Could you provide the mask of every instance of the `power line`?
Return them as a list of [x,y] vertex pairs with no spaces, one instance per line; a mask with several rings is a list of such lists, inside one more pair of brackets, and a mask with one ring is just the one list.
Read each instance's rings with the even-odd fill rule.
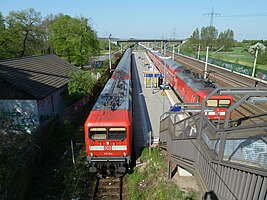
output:
[[210,26],[213,26],[213,23],[214,17],[221,16],[221,14],[219,13],[215,13],[214,11],[214,7],[212,7],[212,11],[210,13],[206,13],[203,15],[208,16],[210,16]]
[[244,14],[236,15],[232,15],[220,16],[223,17],[266,17],[267,15],[267,13],[252,13],[250,14]]

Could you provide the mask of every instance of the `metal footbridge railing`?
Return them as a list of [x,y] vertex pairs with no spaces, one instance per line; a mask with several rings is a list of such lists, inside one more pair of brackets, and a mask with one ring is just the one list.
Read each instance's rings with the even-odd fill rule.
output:
[[[254,119],[261,118],[261,120],[256,120],[258,123],[250,125],[246,123],[236,126],[235,120],[230,120],[226,118],[223,122],[215,124],[209,120],[205,114],[205,105],[204,102],[199,110],[195,109],[200,105],[187,105],[185,110],[182,109],[181,113],[165,113],[161,116],[160,129],[160,145],[168,151],[171,161],[193,174],[194,174],[204,192],[212,191],[222,199],[267,199],[267,113],[265,112],[253,117]],[[267,103],[267,89],[261,90],[245,90],[245,88],[239,90],[219,89],[215,92],[229,92],[241,94],[243,91],[243,97],[228,109],[232,111],[243,102],[253,99],[255,100],[259,99],[261,103],[263,102]],[[185,111],[191,110],[195,110],[194,114],[188,115]]]

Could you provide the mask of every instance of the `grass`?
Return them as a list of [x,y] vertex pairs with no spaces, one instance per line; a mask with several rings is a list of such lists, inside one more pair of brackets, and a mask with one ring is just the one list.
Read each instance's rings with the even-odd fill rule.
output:
[[128,199],[133,200],[137,200],[141,199],[152,200],[158,199],[159,200],[168,200],[177,199],[181,200],[186,199],[196,199],[196,192],[189,192],[183,191],[178,189],[177,185],[173,182],[170,181],[166,178],[168,177],[167,172],[167,164],[165,159],[161,152],[157,148],[152,148],[149,155],[149,149],[145,148],[141,156],[142,165],[139,167],[135,167],[132,174],[127,175],[126,179],[128,187]]
[[[228,62],[235,63],[248,66],[249,67],[253,67],[254,60],[254,56],[250,54],[246,51],[245,52],[243,47],[235,47],[231,50],[233,51],[225,52],[220,52],[220,51],[213,54],[212,53],[214,52],[209,52],[209,57],[212,58],[225,61]],[[259,69],[265,69],[266,71],[267,66],[265,65],[257,64],[256,68],[257,67]],[[206,51],[203,51],[199,54],[203,56],[207,55],[206,54]]]

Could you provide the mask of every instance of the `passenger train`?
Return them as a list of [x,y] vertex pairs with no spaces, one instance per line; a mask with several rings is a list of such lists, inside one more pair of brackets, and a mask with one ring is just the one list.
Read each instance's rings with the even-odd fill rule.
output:
[[[209,80],[205,80],[198,74],[192,72],[179,63],[176,62],[170,59],[166,59],[162,54],[149,48],[145,48],[147,49],[147,53],[150,58],[154,63],[162,74],[165,74],[167,81],[183,102],[188,103],[201,103],[217,86]],[[220,120],[224,120],[227,108],[233,104],[233,97],[228,95],[216,95],[218,96],[213,96],[208,100],[206,106],[213,107],[215,112],[210,112],[206,113],[211,120],[216,121],[220,118]]]
[[95,173],[99,176],[114,174],[120,176],[124,174],[129,167],[131,160],[132,138],[132,87],[131,74],[132,66],[131,59],[132,53],[129,47],[124,53],[121,59],[111,77],[108,81],[95,104],[90,113],[84,125],[87,160],[89,164],[89,171]]

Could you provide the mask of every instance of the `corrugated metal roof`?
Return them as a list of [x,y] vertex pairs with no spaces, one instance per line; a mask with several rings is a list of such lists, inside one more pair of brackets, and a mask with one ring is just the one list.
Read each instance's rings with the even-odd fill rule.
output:
[[18,59],[14,59],[10,60],[0,61],[0,79],[5,81],[37,99],[41,99],[47,96],[52,93],[59,88],[67,84],[68,80],[68,73],[71,71],[78,70],[76,67],[64,60],[57,56],[53,54],[47,55],[27,57]]

